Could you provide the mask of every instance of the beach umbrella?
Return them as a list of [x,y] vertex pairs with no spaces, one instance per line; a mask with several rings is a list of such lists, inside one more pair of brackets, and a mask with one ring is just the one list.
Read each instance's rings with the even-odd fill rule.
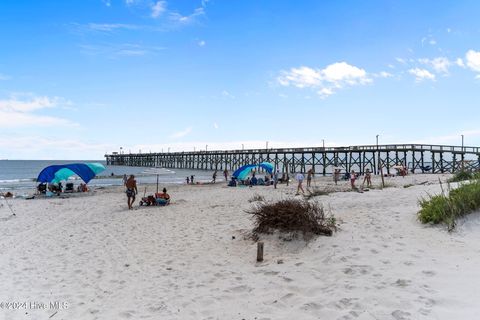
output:
[[158,193],[159,185],[159,176],[162,175],[175,174],[175,172],[171,170],[163,168],[150,168],[145,170],[140,174],[151,175],[155,175],[157,176],[156,185],[156,193]]
[[244,180],[251,171],[253,168],[257,168],[257,167],[265,169],[265,170],[271,174],[273,171],[274,167],[271,163],[267,162],[263,162],[259,164],[253,164],[245,165],[236,170],[232,175],[233,176],[240,180]]
[[63,180],[68,180],[68,178],[74,175],[78,175],[85,183],[87,183],[106,168],[101,164],[99,163],[71,163],[73,164],[55,165],[49,166],[43,169],[40,173],[37,178],[37,182],[50,183],[58,183]]

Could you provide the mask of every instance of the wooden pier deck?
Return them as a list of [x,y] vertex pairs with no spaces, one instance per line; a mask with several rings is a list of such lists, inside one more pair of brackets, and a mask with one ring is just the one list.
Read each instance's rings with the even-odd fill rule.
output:
[[115,153],[105,155],[107,165],[158,167],[181,169],[216,170],[234,170],[243,165],[266,161],[272,163],[282,172],[305,172],[311,168],[318,174],[328,175],[332,173],[332,168],[337,167],[345,171],[354,170],[362,174],[368,169],[375,174],[383,167],[384,173],[389,173],[396,166],[406,166],[410,172],[451,173],[464,169],[469,170],[480,170],[480,147],[412,144],[396,144],[394,145],[366,145],[342,147],[331,147],[264,149],[234,150],[220,150],[189,152],[182,152],[123,154]]

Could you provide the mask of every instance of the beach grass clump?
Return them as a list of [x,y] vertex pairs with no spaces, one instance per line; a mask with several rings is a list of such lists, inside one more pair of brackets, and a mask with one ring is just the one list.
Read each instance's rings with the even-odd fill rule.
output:
[[461,184],[457,189],[451,189],[449,184],[447,192],[442,189],[442,193],[438,195],[430,196],[419,201],[421,209],[418,213],[419,220],[423,223],[430,223],[437,224],[442,223],[446,224],[449,231],[452,231],[455,227],[457,219],[465,215],[480,209],[480,180],[477,179],[470,182]]
[[449,179],[448,182],[459,182],[461,181],[470,180],[474,177],[474,173],[470,171],[466,170],[462,170],[455,173],[452,178]]
[[256,194],[254,194],[253,197],[248,200],[250,203],[255,202],[260,202],[265,201],[265,199],[262,195]]
[[459,182],[463,181],[476,179],[480,179],[480,172],[475,172],[467,170],[462,170],[455,173],[452,178],[449,179],[448,182]]
[[253,215],[254,224],[254,228],[252,232],[253,236],[258,239],[258,235],[262,233],[271,233],[277,230],[284,233],[302,233],[305,239],[310,238],[310,235],[322,235],[331,236],[336,229],[336,221],[333,215],[326,213],[322,205],[316,202],[310,202],[305,199],[288,199],[275,202],[262,202],[256,203],[254,207],[246,213]]
[[306,190],[309,192],[305,196],[306,199],[310,199],[318,196],[327,195],[333,192],[334,192],[334,190],[326,188],[323,188],[315,187],[311,189]]

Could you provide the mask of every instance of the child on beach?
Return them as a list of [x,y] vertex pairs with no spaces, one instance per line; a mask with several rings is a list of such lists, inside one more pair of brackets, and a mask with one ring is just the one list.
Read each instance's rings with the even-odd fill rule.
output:
[[352,170],[350,176],[350,180],[352,189],[354,190],[356,189],[355,185],[356,175],[354,170]]
[[312,168],[308,170],[307,175],[307,188],[311,187],[311,183],[314,172],[313,173],[313,168]]
[[218,170],[215,170],[212,177],[212,182],[215,184],[216,183],[217,171]]

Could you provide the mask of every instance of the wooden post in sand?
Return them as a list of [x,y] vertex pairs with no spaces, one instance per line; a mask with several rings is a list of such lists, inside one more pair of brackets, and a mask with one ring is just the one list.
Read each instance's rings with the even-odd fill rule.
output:
[[262,262],[263,260],[264,243],[262,242],[258,242],[257,245],[257,262]]

